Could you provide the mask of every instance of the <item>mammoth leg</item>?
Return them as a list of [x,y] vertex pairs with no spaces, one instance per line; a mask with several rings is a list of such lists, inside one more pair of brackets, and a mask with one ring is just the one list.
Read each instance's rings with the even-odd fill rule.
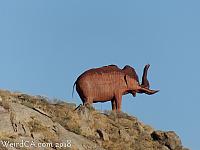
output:
[[112,110],[115,111],[116,111],[117,107],[116,109],[116,101],[114,97],[111,101],[112,106]]
[[90,107],[91,104],[87,102],[85,103],[84,104],[85,107]]
[[116,103],[116,107],[118,112],[122,111],[121,110],[122,96],[121,94],[117,94],[115,95]]
[[93,101],[93,99],[89,98],[84,98],[84,101],[83,105],[87,107],[91,106],[91,105]]

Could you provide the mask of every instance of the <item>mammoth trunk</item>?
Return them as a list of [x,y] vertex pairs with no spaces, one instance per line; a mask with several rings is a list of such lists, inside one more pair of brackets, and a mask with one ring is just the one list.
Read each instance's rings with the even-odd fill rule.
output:
[[147,75],[148,69],[150,66],[148,63],[144,68],[143,72],[142,81],[141,87],[143,87],[149,89],[150,85],[149,84],[149,80],[148,82]]
[[150,66],[149,64],[145,65],[143,72],[142,81],[142,82],[140,86],[139,93],[144,93],[149,95],[157,93],[159,90],[153,90],[149,89],[150,85],[149,86],[149,82],[147,78],[147,73]]

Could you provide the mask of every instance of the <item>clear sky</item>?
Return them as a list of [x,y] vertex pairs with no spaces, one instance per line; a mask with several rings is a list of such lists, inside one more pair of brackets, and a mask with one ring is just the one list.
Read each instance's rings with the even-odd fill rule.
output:
[[[199,90],[200,78],[200,14],[200,1],[176,0],[163,1],[159,0],[148,1],[140,1],[128,0],[124,1],[112,0],[61,0],[57,1],[53,0],[7,0],[0,3],[0,88],[15,91],[20,91],[34,95],[43,95],[52,98],[58,98],[79,104],[82,102],[76,93],[72,100],[71,94],[73,83],[82,72],[90,68],[111,64],[115,64],[121,67],[127,64],[133,66],[136,70],[140,79],[141,78],[144,65],[148,63],[151,64],[149,72],[149,80],[152,89],[160,89],[160,92],[152,96],[144,95],[138,95],[134,98],[130,95],[123,96],[122,110],[132,115],[136,116],[145,123],[153,126],[154,128],[162,130],[173,130],[181,137],[183,145],[193,150],[197,150],[200,146],[199,140],[200,130],[200,95]],[[111,109],[110,103],[104,103],[102,104],[95,104],[96,109]]]

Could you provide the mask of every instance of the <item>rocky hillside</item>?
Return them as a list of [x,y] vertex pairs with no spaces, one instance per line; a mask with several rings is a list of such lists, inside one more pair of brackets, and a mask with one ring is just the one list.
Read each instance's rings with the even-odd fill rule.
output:
[[29,150],[33,149],[40,150],[68,150],[66,149],[75,150],[186,150],[182,145],[179,137],[172,131],[157,131],[150,126],[142,123],[136,117],[128,115],[124,113],[113,113],[111,110],[103,113],[96,111],[92,108],[86,108],[82,106],[76,109],[75,104],[67,103],[60,101],[51,101],[44,97],[38,96],[30,96],[26,94],[18,93],[12,93],[8,91],[0,90],[0,150]]

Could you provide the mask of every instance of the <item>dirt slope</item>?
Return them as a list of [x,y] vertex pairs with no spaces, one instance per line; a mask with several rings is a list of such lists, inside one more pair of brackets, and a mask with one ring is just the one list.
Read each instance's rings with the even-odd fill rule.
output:
[[75,110],[75,104],[67,103],[60,101],[51,101],[44,97],[38,96],[32,96],[20,93],[12,93],[8,91],[0,90],[0,150],[28,150],[32,149],[43,150],[68,150],[66,149],[75,150],[104,150],[102,149],[111,150],[188,150],[182,146],[180,138],[172,131],[157,131],[150,126],[142,123],[136,117],[128,115],[124,113],[113,113],[111,110],[103,113],[96,111],[92,108],[81,107]]

